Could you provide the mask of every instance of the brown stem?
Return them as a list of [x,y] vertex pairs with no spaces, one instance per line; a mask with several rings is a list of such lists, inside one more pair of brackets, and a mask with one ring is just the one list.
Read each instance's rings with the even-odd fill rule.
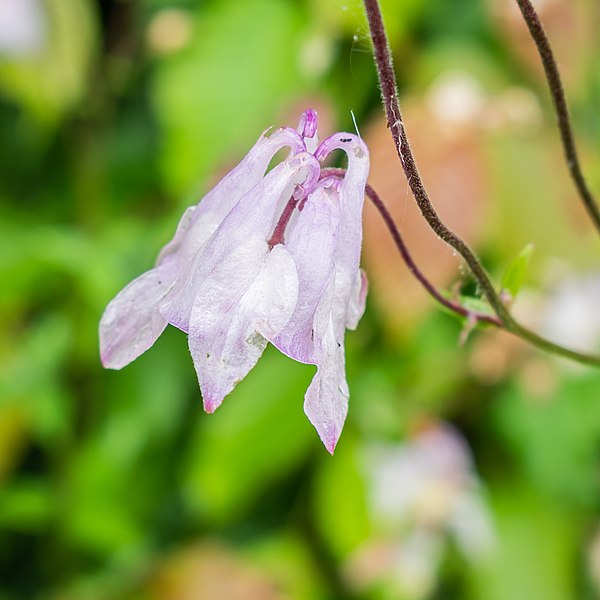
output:
[[480,262],[468,245],[445,225],[438,216],[429,198],[419,174],[405,131],[399,104],[395,74],[387,37],[379,5],[378,0],[363,0],[369,25],[374,51],[374,55],[381,91],[382,99],[389,127],[409,186],[423,216],[436,234],[459,253],[464,259],[481,288],[483,293],[506,330],[544,350],[589,365],[600,366],[600,357],[570,350],[541,337],[516,322],[504,304]]
[[478,322],[484,322],[502,328],[503,324],[501,320],[495,316],[469,310],[463,306],[444,297],[424,275],[418,268],[409,252],[393,219],[387,208],[371,186],[367,184],[366,189],[366,194],[380,213],[387,227],[390,232],[398,250],[407,266],[411,272],[433,298],[448,309],[460,315],[474,320]]
[[[377,193],[368,183],[364,192],[379,212],[385,223],[403,260],[410,271],[430,295],[441,304],[451,311],[464,317],[474,319],[478,322],[484,322],[502,328],[503,324],[496,316],[472,311],[457,303],[453,302],[442,295],[420,270],[414,261],[402,237],[400,232],[387,208]],[[342,177],[345,173],[344,169],[329,168],[322,170],[323,174],[328,176],[333,175]]]
[[530,0],[516,0],[540,56],[556,113],[564,152],[568,168],[577,190],[590,218],[600,234],[600,211],[596,202],[588,187],[582,172],[578,156],[566,101],[564,90],[557,65],[551,47],[540,20]]
[[408,267],[429,293],[433,297],[448,309],[456,313],[479,322],[484,322],[506,330],[536,346],[551,353],[563,356],[581,363],[600,367],[600,357],[570,350],[543,338],[513,320],[510,328],[497,317],[471,311],[459,304],[450,301],[442,295],[425,277],[416,266],[389,212],[382,201],[371,186],[367,185],[365,190],[367,195],[379,211],[394,240],[399,251]]
[[385,29],[377,0],[364,0],[365,7],[374,49],[374,56],[381,89],[381,93],[389,128],[411,191],[423,216],[438,237],[455,249],[464,259],[480,286],[489,303],[505,325],[512,321],[509,313],[480,262],[467,244],[447,227],[438,216],[429,198],[417,168],[407,137],[400,110],[394,69]]

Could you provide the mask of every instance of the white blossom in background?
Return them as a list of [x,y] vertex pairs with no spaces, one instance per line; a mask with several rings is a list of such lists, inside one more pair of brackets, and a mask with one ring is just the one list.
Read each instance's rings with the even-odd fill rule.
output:
[[541,309],[541,328],[545,336],[558,344],[591,352],[598,351],[600,347],[600,273],[594,273],[584,276],[570,276],[562,280],[552,293],[544,298],[544,304]]
[[458,125],[464,125],[475,121],[481,116],[487,101],[487,96],[480,82],[472,75],[467,72],[453,70],[442,73],[432,84],[426,96],[426,103],[432,114],[441,122]]
[[375,584],[382,583],[396,592],[398,597],[418,600],[427,597],[435,588],[438,570],[449,540],[454,542],[466,560],[475,562],[491,554],[495,546],[495,538],[490,514],[483,498],[468,446],[458,432],[446,424],[439,423],[429,425],[404,444],[389,444],[370,447],[365,453],[364,472],[368,493],[367,501],[375,535],[352,556],[347,566],[348,579],[359,589],[366,589]]
[[44,10],[39,0],[0,0],[0,55],[6,55],[16,57],[30,55],[43,49],[46,39],[46,26]]

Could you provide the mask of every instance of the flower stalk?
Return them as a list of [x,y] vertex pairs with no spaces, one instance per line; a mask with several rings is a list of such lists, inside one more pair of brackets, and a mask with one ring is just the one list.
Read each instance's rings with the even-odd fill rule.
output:
[[[458,303],[451,301],[438,290],[434,286],[416,264],[398,228],[383,201],[371,185],[367,184],[365,191],[366,195],[380,214],[391,235],[396,247],[407,267],[428,293],[437,301],[449,310],[465,318],[472,319],[477,323],[485,323],[502,328],[503,324],[498,317],[490,314],[479,313],[468,309]],[[343,177],[344,169],[331,168],[326,170],[328,174]]]
[[530,0],[516,0],[531,36],[537,48],[541,60],[556,114],[562,143],[567,165],[572,179],[580,197],[589,216],[600,234],[600,209],[588,187],[582,171],[575,143],[563,86],[557,64],[548,38],[544,30],[538,15]]
[[390,131],[409,186],[422,215],[439,238],[455,249],[462,256],[480,285],[489,303],[503,322],[510,320],[510,316],[483,267],[474,253],[464,241],[444,224],[437,214],[430,200],[419,173],[406,133],[399,105],[396,79],[392,59],[380,9],[377,0],[364,0],[365,7],[371,33],[374,50],[374,55],[381,91],[382,99]]
[[[378,0],[363,0],[372,40],[375,63],[381,91],[382,100],[389,128],[409,186],[422,215],[437,236],[457,251],[464,260],[480,287],[485,297],[498,318],[501,328],[525,340],[543,350],[581,363],[600,367],[600,356],[582,353],[563,347],[544,338],[524,327],[514,319],[476,255],[464,241],[444,224],[433,207],[419,173],[407,136],[400,108],[395,73],[387,36]],[[394,222],[384,216],[387,227]],[[395,241],[399,238],[392,232]],[[401,247],[397,245],[404,258]]]

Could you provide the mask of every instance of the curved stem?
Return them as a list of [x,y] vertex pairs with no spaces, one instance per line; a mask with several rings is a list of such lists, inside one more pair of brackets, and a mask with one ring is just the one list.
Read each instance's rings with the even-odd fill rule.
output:
[[551,47],[540,20],[530,0],[516,0],[540,56],[556,113],[564,152],[570,174],[590,218],[600,234],[600,210],[588,187],[582,172],[576,148],[571,124],[564,91],[557,65]]
[[484,322],[502,328],[503,324],[501,320],[495,316],[469,310],[460,304],[453,302],[442,295],[425,276],[418,268],[409,252],[393,219],[383,202],[371,186],[367,185],[365,190],[366,194],[379,212],[392,236],[398,250],[408,268],[415,277],[432,297],[448,309],[462,316],[473,319],[478,322]]
[[548,340],[542,337],[521,325],[513,319],[509,325],[505,325],[505,329],[520,338],[545,351],[554,354],[573,360],[579,363],[597,367],[600,367],[600,356],[583,353],[566,348]]
[[448,228],[441,220],[432,205],[419,174],[406,134],[399,105],[395,74],[387,37],[380,10],[378,0],[363,0],[370,29],[374,50],[374,56],[381,90],[382,100],[391,134],[411,191],[423,216],[436,234],[459,253],[464,259],[481,288],[485,296],[502,324],[503,328],[543,350],[589,365],[600,366],[600,357],[574,351],[555,344],[543,338],[519,324],[512,316],[503,302],[482,265],[474,253],[465,242]]
[[[442,295],[420,270],[414,261],[389,211],[375,190],[368,183],[365,190],[366,194],[380,214],[393,239],[397,249],[406,265],[410,271],[430,295],[441,304],[451,311],[464,317],[473,319],[478,322],[484,322],[503,329],[503,323],[495,316],[469,310],[460,304],[452,301]],[[343,177],[345,173],[345,169],[333,168],[322,169],[323,175],[331,175]]]
[[533,345],[550,353],[559,355],[576,361],[580,363],[596,366],[600,366],[600,357],[570,350],[552,342],[527,329],[511,318],[510,323],[505,323],[497,317],[471,311],[462,306],[447,299],[429,282],[414,262],[389,211],[373,188],[368,184],[365,189],[366,194],[380,213],[393,238],[397,248],[408,268],[431,296],[448,309],[462,316],[473,319],[477,322],[484,322],[505,330],[527,341]]
[[483,267],[474,253],[463,240],[449,229],[438,216],[428,196],[418,171],[406,134],[399,105],[396,81],[393,63],[381,14],[377,0],[364,0],[365,7],[374,48],[374,54],[381,90],[382,99],[389,127],[405,174],[412,193],[423,216],[436,234],[459,253],[464,259],[480,286],[489,303],[503,322],[511,321],[511,317]]

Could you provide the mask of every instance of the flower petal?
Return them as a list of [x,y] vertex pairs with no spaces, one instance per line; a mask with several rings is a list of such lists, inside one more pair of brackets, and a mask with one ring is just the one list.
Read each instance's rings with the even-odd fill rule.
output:
[[129,284],[108,306],[100,322],[101,359],[105,367],[120,369],[151,347],[168,323],[158,310],[158,305],[176,281],[182,269],[203,247],[225,217],[243,196],[262,179],[270,161],[281,148],[289,146],[293,155],[305,150],[304,142],[296,130],[287,128],[278,130],[268,137],[262,136],[240,164],[218,183],[198,205],[188,208],[182,216],[173,239],[162,249],[157,261],[157,267],[145,273]]
[[344,336],[346,326],[355,327],[364,310],[366,291],[366,277],[363,281],[359,267],[362,236],[362,209],[364,202],[364,193],[369,165],[368,151],[360,139],[350,134],[336,134],[323,142],[314,154],[320,160],[336,148],[343,148],[348,154],[348,167],[345,177],[339,185],[340,216],[333,258],[334,267],[331,272],[326,290],[322,294],[313,322],[312,332],[317,371],[305,395],[305,412],[315,427],[329,452],[333,452],[341,433],[348,409],[349,392],[345,372]]
[[290,128],[277,129],[268,138],[263,134],[243,160],[231,171],[195,206],[188,208],[181,219],[173,240],[163,247],[157,261],[158,265],[168,256],[177,252],[181,254],[180,261],[184,263],[191,259],[203,246],[229,212],[246,193],[261,181],[270,162],[276,153],[286,146],[290,147],[292,155],[305,151],[305,145],[298,132]]
[[335,259],[337,271],[336,295],[340,298],[346,298],[346,306],[343,311],[348,310],[348,305],[359,269],[362,238],[362,211],[364,203],[364,194],[369,168],[369,156],[367,147],[358,136],[346,133],[338,133],[323,141],[315,153],[315,157],[319,160],[323,160],[328,154],[337,149],[342,149],[348,154],[348,167],[345,176],[340,185],[340,195],[341,213]]
[[364,313],[366,306],[366,298],[368,290],[368,281],[365,272],[360,268],[352,287],[351,293],[346,316],[345,328],[353,330],[356,329],[360,320]]
[[302,153],[281,163],[271,171],[239,201],[222,222],[203,250],[186,264],[176,283],[161,303],[160,310],[163,315],[170,323],[187,332],[189,328],[190,317],[199,286],[211,271],[235,248],[254,236],[266,241],[275,226],[275,221],[278,216],[277,210],[282,198],[289,199],[295,187],[301,183],[309,188],[314,187],[320,171],[319,165],[312,155]]
[[131,282],[110,302],[102,316],[99,328],[101,362],[105,368],[119,369],[127,365],[152,346],[165,328],[167,323],[158,310],[158,303],[172,285],[178,275],[170,260],[143,274]]
[[304,411],[315,428],[328,451],[332,454],[341,434],[348,410],[349,391],[345,373],[345,359],[343,331],[341,337],[336,334],[336,326],[332,319],[329,307],[333,293],[333,279],[329,291],[330,302],[325,301],[319,309],[315,322],[319,330],[319,336],[317,340],[317,350],[319,357],[317,364],[317,371],[305,395]]
[[285,245],[295,261],[300,284],[298,302],[293,314],[285,327],[276,338],[270,340],[279,350],[297,361],[314,364],[317,359],[315,351],[313,323],[315,314],[323,293],[331,278],[334,265],[333,260],[339,216],[339,199],[337,191],[328,181],[320,182],[313,193],[307,198]]
[[253,368],[265,349],[268,337],[275,336],[284,326],[295,308],[298,292],[298,280],[294,263],[290,253],[281,245],[277,245],[269,253],[266,241],[255,238],[242,246],[214,269],[200,286],[193,306],[190,324],[189,345],[196,369],[206,412],[213,412],[241,379]]

